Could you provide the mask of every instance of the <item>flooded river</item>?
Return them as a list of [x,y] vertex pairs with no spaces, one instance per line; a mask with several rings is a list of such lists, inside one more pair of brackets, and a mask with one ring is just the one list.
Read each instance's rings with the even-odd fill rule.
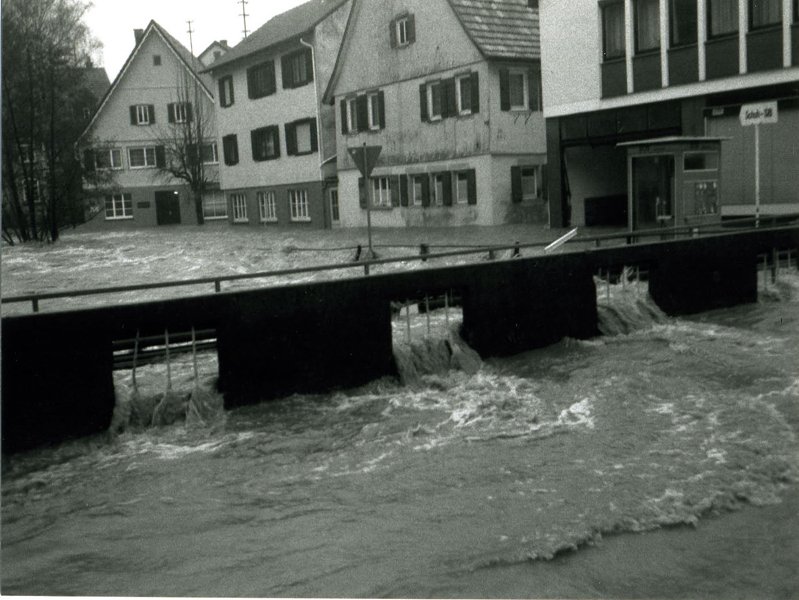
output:
[[178,424],[73,442],[4,459],[2,494],[2,593],[11,594],[237,596],[790,598],[799,595],[799,443],[799,278],[789,275],[755,304],[684,319],[665,318],[647,302],[635,300],[601,309],[607,335],[590,341],[565,340],[554,346],[462,370],[438,367],[432,349],[417,351],[417,367],[432,366],[403,383],[388,379],[338,394],[296,397],[232,411],[204,428]]

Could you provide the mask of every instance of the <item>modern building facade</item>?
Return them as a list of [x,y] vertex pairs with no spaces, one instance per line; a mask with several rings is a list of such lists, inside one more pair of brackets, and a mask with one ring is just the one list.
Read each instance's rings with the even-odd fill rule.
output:
[[[379,227],[416,226],[477,225],[546,220],[544,196],[545,135],[541,99],[537,3],[521,0],[355,0],[333,74],[324,96],[325,103],[336,107],[340,217],[342,226],[366,226],[368,184],[372,224]],[[348,150],[365,145],[383,148],[367,185]]]
[[330,76],[349,15],[351,0],[311,0],[272,19],[210,65],[208,72],[212,75],[218,100],[216,113],[221,163],[220,176],[232,224],[258,226],[329,227],[338,221],[337,193],[335,171],[336,142],[334,108],[321,103],[321,95]]
[[227,220],[225,199],[218,190],[218,156],[212,82],[208,76],[199,74],[204,65],[155,21],[151,21],[145,30],[134,30],[136,44],[134,49],[91,118],[81,138],[81,145],[85,169],[103,173],[102,186],[84,188],[92,210],[91,227],[118,228],[179,224],[196,224],[199,220],[193,196],[186,181],[173,177],[162,170],[169,161],[197,155],[196,140],[200,140],[199,151],[208,185],[202,201],[202,213],[205,220]]
[[[577,0],[566,2],[542,0],[540,8],[544,99],[550,181],[548,191],[552,226],[628,224],[627,206],[637,199],[628,198],[628,188],[638,192],[646,187],[628,179],[627,147],[618,144],[651,139],[701,137],[721,139],[721,153],[684,154],[686,172],[717,171],[721,182],[719,209],[721,218],[755,215],[755,127],[745,126],[740,119],[741,106],[765,102],[778,109],[778,124],[759,126],[760,166],[760,214],[773,215],[799,212],[799,9],[797,0]],[[661,160],[661,187],[651,201],[661,203],[682,201],[685,194],[707,195],[706,183],[697,180],[697,188],[677,190],[673,176]]]

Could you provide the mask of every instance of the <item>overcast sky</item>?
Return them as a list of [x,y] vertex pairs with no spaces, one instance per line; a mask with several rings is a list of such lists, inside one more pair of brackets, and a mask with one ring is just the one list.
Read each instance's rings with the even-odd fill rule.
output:
[[[125,2],[118,0],[93,0],[93,7],[87,15],[85,20],[96,38],[102,42],[103,47],[99,62],[105,67],[110,80],[114,79],[132,50],[135,42],[133,30],[137,28],[145,29],[150,20],[154,20],[189,49],[188,19],[192,21],[194,52],[196,56],[214,40],[226,39],[231,47],[239,43],[243,35],[242,6],[238,0],[137,0],[133,2]],[[248,31],[252,32],[273,16],[300,4],[306,0],[249,0],[246,6]]]

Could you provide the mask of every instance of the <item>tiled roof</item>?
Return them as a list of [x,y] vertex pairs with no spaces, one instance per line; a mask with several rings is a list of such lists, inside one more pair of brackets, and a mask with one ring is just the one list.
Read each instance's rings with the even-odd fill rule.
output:
[[249,55],[301,35],[310,30],[349,0],[311,0],[272,18],[212,64],[208,69],[215,69]]
[[528,7],[528,0],[448,0],[469,35],[484,55],[489,58],[520,59],[540,59],[539,10]]

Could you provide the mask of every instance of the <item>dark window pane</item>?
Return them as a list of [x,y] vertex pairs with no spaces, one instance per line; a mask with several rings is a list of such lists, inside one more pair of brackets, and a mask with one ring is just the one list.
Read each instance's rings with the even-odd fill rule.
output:
[[762,27],[781,23],[782,11],[781,0],[749,0],[750,23],[752,28]]
[[738,31],[738,0],[708,0],[709,22],[709,33],[711,37],[733,33]]
[[658,0],[635,0],[635,28],[636,52],[642,52],[656,49],[660,47],[660,35],[659,4]]
[[696,43],[697,39],[697,7],[696,0],[671,0],[670,8],[671,32],[671,46],[677,46]]
[[624,7],[623,3],[615,3],[603,7],[602,11],[603,23],[603,57],[607,59],[623,56],[625,55],[625,36]]

